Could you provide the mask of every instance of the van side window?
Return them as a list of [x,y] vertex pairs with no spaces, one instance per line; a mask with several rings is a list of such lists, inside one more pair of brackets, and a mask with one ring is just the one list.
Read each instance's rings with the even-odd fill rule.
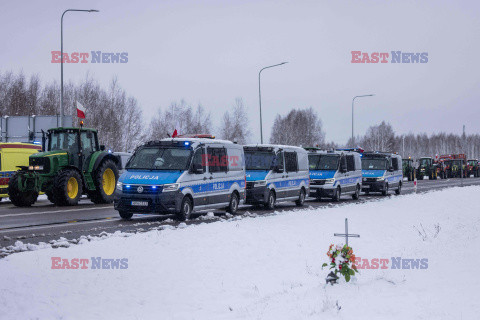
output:
[[207,154],[209,170],[211,173],[216,172],[227,172],[228,170],[228,161],[227,157],[226,150],[225,148],[207,148]]
[[340,168],[343,166],[345,166],[347,169],[348,170],[346,158],[345,156],[341,156],[340,161]]
[[280,168],[282,171],[284,168],[284,152],[280,152],[276,154],[275,163],[274,161],[274,166]]
[[346,157],[347,167],[347,171],[355,171],[355,165],[354,156],[352,155],[347,155]]
[[355,158],[355,166],[356,170],[360,170],[362,169],[361,158],[360,156],[353,157]]
[[392,158],[392,165],[394,170],[399,170],[399,164],[398,159],[399,158],[396,157]]
[[204,174],[206,170],[206,159],[205,155],[204,148],[201,148],[196,150],[192,161],[194,164],[198,164],[201,168],[202,167]]
[[244,165],[243,153],[241,149],[239,149],[229,148],[228,150],[227,148],[228,164],[228,170],[231,171],[241,171],[244,169],[242,169]]
[[296,152],[285,152],[285,163],[286,171],[289,172],[294,172],[298,171],[297,155]]

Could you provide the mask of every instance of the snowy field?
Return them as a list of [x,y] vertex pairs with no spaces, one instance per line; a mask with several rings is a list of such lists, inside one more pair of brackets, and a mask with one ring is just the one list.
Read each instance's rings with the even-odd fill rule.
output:
[[[261,217],[251,217],[186,227],[173,230],[168,229],[132,235],[115,235],[105,240],[85,242],[68,248],[44,249],[14,254],[0,261],[0,319],[403,319],[478,319],[480,312],[479,254],[475,250],[480,247],[480,187],[466,187],[415,195],[395,196],[380,201],[322,209],[307,209]],[[344,218],[349,218],[349,231],[362,236],[349,241],[356,255],[364,259],[388,259],[387,269],[364,269],[349,283],[342,282],[333,286],[325,285],[326,269],[321,269],[322,263],[327,262],[326,252],[331,243],[344,243],[342,238],[333,237],[334,232],[344,232]],[[90,259],[86,269],[52,269],[52,256],[64,259]],[[413,264],[407,259],[427,259],[427,267],[411,269],[392,269],[392,256],[407,260],[405,266]],[[118,269],[93,269],[92,256],[107,259],[124,259]]]

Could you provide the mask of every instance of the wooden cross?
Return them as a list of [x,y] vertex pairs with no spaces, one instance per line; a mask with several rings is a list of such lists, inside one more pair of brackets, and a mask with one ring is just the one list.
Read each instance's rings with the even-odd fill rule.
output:
[[348,220],[346,217],[345,222],[345,234],[334,233],[334,236],[343,237],[345,237],[346,241],[346,245],[348,246],[348,238],[351,237],[355,237],[359,238],[361,236],[357,234],[349,234],[348,231]]

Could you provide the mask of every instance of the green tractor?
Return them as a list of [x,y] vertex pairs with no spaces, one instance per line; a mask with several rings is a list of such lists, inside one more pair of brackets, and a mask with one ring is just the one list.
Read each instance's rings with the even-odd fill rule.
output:
[[403,159],[402,160],[403,176],[406,177],[407,177],[408,181],[412,181],[415,179],[416,175],[414,161],[413,161],[410,156],[407,160],[407,158]]
[[[29,157],[29,166],[22,167],[9,181],[9,198],[15,206],[24,207],[34,204],[40,192],[44,192],[52,203],[59,206],[68,206],[77,205],[82,194],[87,194],[91,201],[98,204],[112,202],[118,177],[118,170],[119,158],[109,152],[105,152],[105,146],[99,146],[96,130],[84,128],[54,128],[47,131],[43,136],[42,142],[44,152],[34,154]],[[48,140],[48,146],[45,145]]]
[[418,160],[417,178],[422,181],[425,177],[429,177],[430,181],[431,180],[437,179],[437,166],[435,163],[433,158],[429,157],[423,157]]

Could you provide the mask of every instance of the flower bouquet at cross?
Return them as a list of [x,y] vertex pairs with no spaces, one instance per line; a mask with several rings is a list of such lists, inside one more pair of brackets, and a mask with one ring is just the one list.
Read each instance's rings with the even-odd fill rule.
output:
[[335,245],[331,244],[327,253],[327,255],[330,259],[330,263],[325,263],[322,265],[322,269],[330,264],[330,269],[334,269],[334,274],[337,278],[339,273],[344,276],[346,282],[349,282],[352,276],[356,273],[359,273],[354,263],[355,261],[355,256],[351,247],[345,245],[342,247],[339,245],[333,246]]

